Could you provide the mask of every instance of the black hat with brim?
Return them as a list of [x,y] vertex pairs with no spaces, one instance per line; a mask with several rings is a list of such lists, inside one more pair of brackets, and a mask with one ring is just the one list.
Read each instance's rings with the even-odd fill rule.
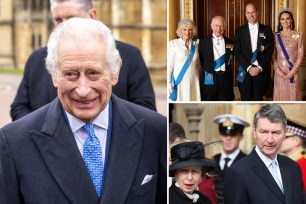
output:
[[215,161],[213,160],[207,159],[205,156],[204,146],[202,142],[194,141],[196,142],[186,142],[176,145],[171,148],[171,157],[172,163],[169,167],[169,176],[174,176],[176,171],[179,169],[196,166],[198,166],[205,168],[203,169],[207,168],[206,171],[209,171],[215,168]]
[[183,161],[180,161],[172,163],[169,167],[169,176],[173,177],[175,174],[176,170],[186,168],[188,167],[199,166],[203,167],[205,169],[206,166],[207,168],[207,172],[213,170],[215,167],[215,162],[216,161],[205,158],[204,160],[191,159]]

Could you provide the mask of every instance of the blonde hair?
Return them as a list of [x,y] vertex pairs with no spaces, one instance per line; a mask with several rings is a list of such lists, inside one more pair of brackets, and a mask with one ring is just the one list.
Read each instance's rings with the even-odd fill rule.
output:
[[192,28],[193,32],[193,36],[196,36],[197,34],[197,27],[195,25],[194,21],[190,19],[186,18],[181,20],[180,20],[178,24],[178,29],[177,27],[176,33],[178,37],[182,37],[182,33],[184,28],[186,25],[190,25]]

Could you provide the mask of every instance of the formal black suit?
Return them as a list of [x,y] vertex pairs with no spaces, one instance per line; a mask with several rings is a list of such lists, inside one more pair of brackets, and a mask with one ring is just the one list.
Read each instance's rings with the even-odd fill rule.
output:
[[235,35],[234,49],[236,58],[237,58],[238,62],[247,73],[243,82],[243,83],[238,82],[239,89],[241,96],[241,101],[252,101],[250,100],[258,101],[262,101],[264,96],[268,89],[270,78],[270,71],[271,61],[274,50],[274,38],[271,27],[259,23],[258,33],[257,48],[257,58],[258,64],[262,67],[262,71],[258,75],[253,77],[247,72],[247,68],[251,65],[252,51],[251,38],[248,23],[247,23],[237,28]]
[[[222,170],[221,169],[220,164],[221,154],[218,154],[214,156],[214,160],[215,160],[217,165],[216,166],[215,170],[212,172],[215,176],[216,174],[214,181],[214,188],[216,192],[218,201],[218,203],[223,203],[224,201],[223,188],[224,190],[224,180],[226,176],[225,172]],[[245,157],[247,155],[241,151],[240,151],[236,158],[234,159],[232,164],[231,165],[231,166],[241,159]]]
[[[167,125],[166,118],[153,111],[118,98],[112,94],[112,130],[108,160],[102,194],[100,202],[85,165],[72,132],[63,113],[61,103],[57,98],[49,104],[7,125],[0,130],[0,196],[4,204],[35,203],[44,204],[42,203],[79,204],[88,203],[92,204],[139,203],[167,203]],[[140,185],[146,175],[153,175],[152,179],[147,183]]]
[[245,204],[250,203],[259,204],[279,204],[283,203],[290,204],[303,204],[303,184],[301,170],[297,163],[285,156],[279,155],[277,157],[280,169],[284,190],[284,194],[275,181],[270,172],[258,155],[254,149],[251,154],[242,159],[228,169],[225,181],[224,192],[225,204]]
[[[223,170],[221,170],[220,164],[221,154],[218,154],[214,156],[214,161],[215,159],[217,166],[216,164],[216,168],[215,170],[219,172],[220,172],[221,178],[223,179],[225,178],[225,174],[224,174]],[[231,165],[231,166],[241,159],[245,157],[247,155],[241,151],[240,151],[236,158],[234,159],[232,164]]]
[[[17,94],[11,106],[11,111],[10,113],[13,120],[16,120],[37,109],[51,102],[57,95],[56,89],[53,85],[51,77],[45,67],[45,59],[47,55],[47,47],[42,47],[31,54],[26,64],[23,78],[17,92]],[[155,96],[149,73],[138,48],[132,46],[122,42],[116,41],[117,47],[122,58],[123,63],[120,72],[118,83],[113,88],[113,93],[123,99],[143,106],[156,111],[155,102]]]
[[[202,67],[200,80],[201,82],[201,100],[210,101],[231,101],[235,98],[233,90],[233,79],[231,65],[232,67],[233,52],[234,42],[230,39],[224,36],[223,37],[225,42],[226,50],[226,54],[225,52],[226,57],[225,62],[226,71],[221,74],[217,74],[214,70],[214,65],[213,36],[211,35],[201,40],[200,39],[199,48],[199,54],[200,60]],[[205,71],[211,74],[213,74],[214,84],[210,85],[204,84],[204,73]]]

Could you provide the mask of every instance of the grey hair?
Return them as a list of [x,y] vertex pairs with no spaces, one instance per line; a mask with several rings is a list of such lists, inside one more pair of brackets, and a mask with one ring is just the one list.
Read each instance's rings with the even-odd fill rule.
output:
[[93,1],[91,0],[50,0],[50,9],[54,3],[60,3],[68,1],[73,1],[78,2],[78,3],[83,5],[84,10],[88,11],[88,10],[93,8]]
[[256,130],[258,124],[258,120],[261,118],[266,118],[272,123],[281,123],[285,131],[287,126],[287,121],[286,116],[283,110],[279,105],[273,104],[266,104],[259,109],[254,116],[254,122],[253,124]]
[[183,30],[186,25],[190,25],[192,27],[193,31],[193,36],[196,36],[197,34],[197,27],[195,25],[194,21],[190,19],[186,18],[181,20],[180,20],[178,24],[178,29],[177,27],[176,33],[178,37],[181,37],[182,35]]
[[211,25],[213,25],[213,22],[218,19],[222,19],[224,23],[224,26],[228,25],[226,23],[226,22],[225,18],[221,16],[214,16],[211,21]]
[[72,18],[60,24],[59,24],[51,34],[48,41],[47,47],[46,68],[53,78],[56,76],[58,65],[58,57],[59,47],[60,43],[64,43],[68,40],[72,40],[76,43],[78,43],[81,48],[82,44],[91,39],[101,39],[104,43],[96,46],[102,47],[105,51],[105,56],[106,62],[109,66],[111,74],[115,75],[119,72],[121,65],[122,61],[119,52],[116,47],[115,41],[111,33],[110,29],[101,22],[90,18]]

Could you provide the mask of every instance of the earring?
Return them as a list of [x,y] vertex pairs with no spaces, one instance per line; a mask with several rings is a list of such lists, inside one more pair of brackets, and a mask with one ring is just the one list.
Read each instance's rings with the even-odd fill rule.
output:
[[283,28],[281,24],[279,28],[280,28],[281,31]]

